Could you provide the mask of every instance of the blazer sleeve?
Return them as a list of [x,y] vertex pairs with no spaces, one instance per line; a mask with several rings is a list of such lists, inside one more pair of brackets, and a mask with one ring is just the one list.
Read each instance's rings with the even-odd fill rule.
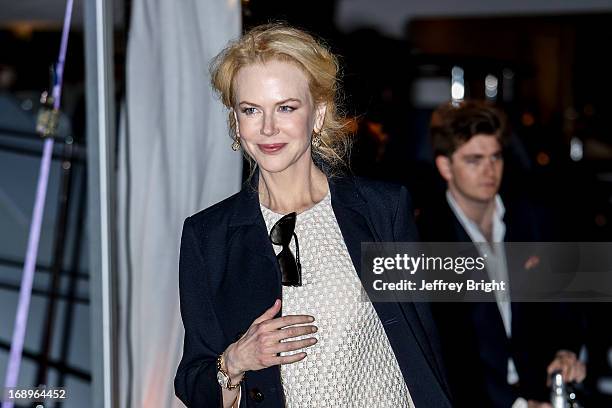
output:
[[221,389],[216,380],[216,360],[223,346],[222,332],[211,301],[211,295],[203,275],[206,271],[206,265],[201,243],[197,235],[191,218],[187,218],[184,222],[180,250],[179,273],[180,306],[182,319],[185,331],[183,356],[179,365],[174,382],[175,392],[178,398],[188,407],[221,407],[222,399]]

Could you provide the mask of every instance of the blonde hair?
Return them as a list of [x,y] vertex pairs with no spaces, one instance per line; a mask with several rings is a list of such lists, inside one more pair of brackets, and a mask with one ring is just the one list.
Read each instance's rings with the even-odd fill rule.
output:
[[340,110],[339,65],[337,57],[322,43],[306,32],[279,23],[256,26],[237,40],[232,42],[213,59],[210,68],[212,86],[219,95],[223,104],[229,109],[228,121],[231,137],[235,138],[237,124],[233,111],[235,104],[234,78],[240,69],[251,64],[263,64],[269,61],[283,61],[293,63],[306,74],[311,95],[315,106],[322,103],[326,105],[325,117],[319,135],[322,143],[317,147],[312,147],[313,155],[321,159],[328,174],[346,165],[345,161],[350,147],[349,134],[349,122]]

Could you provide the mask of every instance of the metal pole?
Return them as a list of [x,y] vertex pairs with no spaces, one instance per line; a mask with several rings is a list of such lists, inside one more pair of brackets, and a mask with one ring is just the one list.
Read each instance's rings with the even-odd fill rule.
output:
[[91,326],[92,400],[91,407],[113,408],[118,406],[117,399],[117,365],[116,314],[115,261],[114,234],[115,229],[113,225],[115,196],[114,181],[114,147],[115,129],[112,26],[114,26],[112,16],[113,2],[109,0],[92,0],[85,2],[85,40],[87,107],[88,187],[90,250],[90,268]]
[[36,384],[47,384],[48,362],[55,332],[55,318],[61,279],[60,274],[64,264],[65,250],[65,245],[68,228],[68,216],[71,200],[73,179],[72,158],[72,145],[67,143],[62,146],[67,157],[62,163],[62,170],[60,192],[58,203],[53,244],[53,256],[51,280],[48,286],[48,290],[51,294],[46,301],[46,316],[44,322],[44,332],[39,349],[42,358],[39,362]]
[[[74,312],[76,304],[77,288],[79,281],[78,273],[80,260],[82,255],[82,246],[84,234],[84,227],[86,206],[85,191],[87,191],[86,170],[82,168],[82,171],[75,170],[75,175],[78,180],[75,196],[77,197],[77,214],[71,258],[70,265],[69,285],[67,293],[67,298],[63,315],[63,322],[61,334],[62,343],[61,341],[60,361],[64,362],[68,360],[71,343],[71,337],[74,327]],[[61,371],[58,375],[57,383],[59,387],[65,387],[66,373]],[[60,401],[56,408],[61,408],[64,406]]]

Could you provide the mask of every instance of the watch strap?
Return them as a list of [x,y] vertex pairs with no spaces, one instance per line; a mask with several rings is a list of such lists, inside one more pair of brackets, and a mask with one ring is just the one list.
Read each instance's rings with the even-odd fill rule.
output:
[[246,376],[244,374],[241,379],[236,384],[232,384],[230,376],[225,366],[224,361],[224,354],[222,353],[217,359],[217,369],[227,380],[226,385],[219,384],[223,386],[221,387],[229,390],[233,390],[239,387]]

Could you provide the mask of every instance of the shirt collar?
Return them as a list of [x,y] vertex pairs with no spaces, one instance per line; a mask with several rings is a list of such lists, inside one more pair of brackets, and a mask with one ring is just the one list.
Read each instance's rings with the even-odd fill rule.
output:
[[[477,224],[467,217],[448,189],[446,192],[446,199],[453,212],[460,222],[470,237],[473,242],[487,242]],[[505,234],[505,225],[503,221],[505,213],[505,207],[499,194],[496,194],[495,199],[495,208],[493,216],[493,242],[503,242]]]

